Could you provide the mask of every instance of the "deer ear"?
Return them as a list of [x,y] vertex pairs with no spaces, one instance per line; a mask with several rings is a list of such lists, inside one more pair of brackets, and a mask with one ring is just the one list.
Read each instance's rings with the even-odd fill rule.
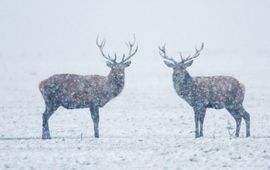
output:
[[112,63],[108,61],[107,60],[106,64],[108,67],[113,68],[113,63]]
[[129,67],[131,63],[131,61],[128,61],[124,63],[125,68],[126,67]]
[[189,67],[193,64],[193,60],[190,61],[186,63],[185,62],[185,66],[184,64],[185,68]]
[[174,68],[176,66],[172,63],[168,62],[164,60],[165,65],[171,68]]

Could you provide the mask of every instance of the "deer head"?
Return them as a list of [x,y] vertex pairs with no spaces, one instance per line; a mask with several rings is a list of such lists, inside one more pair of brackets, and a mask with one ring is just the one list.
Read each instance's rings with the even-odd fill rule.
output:
[[203,42],[200,49],[195,48],[195,53],[192,55],[187,56],[189,57],[183,58],[181,51],[180,54],[180,56],[181,60],[182,61],[178,62],[172,58],[167,55],[165,47],[165,43],[162,47],[159,47],[159,53],[164,60],[165,65],[171,68],[173,68],[173,80],[175,81],[184,80],[187,74],[189,73],[185,70],[192,65],[193,61],[193,59],[198,57],[199,56],[201,51],[202,51],[204,47],[204,43]]
[[106,43],[106,41],[105,39],[99,43],[98,37],[97,36],[96,43],[97,45],[100,50],[101,53],[104,58],[107,59],[106,63],[108,67],[110,67],[114,77],[115,78],[119,80],[119,79],[123,79],[125,74],[124,73],[126,67],[130,66],[131,62],[132,61],[129,61],[130,58],[135,55],[138,49],[138,45],[137,44],[134,51],[133,49],[136,43],[135,37],[134,35],[134,40],[131,44],[131,42],[126,42],[127,47],[128,45],[129,50],[128,54],[123,54],[122,59],[120,62],[117,62],[117,55],[118,54],[114,53],[114,58],[111,58],[109,53],[106,55],[103,50],[104,47]]

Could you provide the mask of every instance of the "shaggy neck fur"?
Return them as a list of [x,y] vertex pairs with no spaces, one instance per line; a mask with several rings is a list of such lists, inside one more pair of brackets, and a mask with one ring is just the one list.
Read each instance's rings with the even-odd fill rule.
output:
[[183,97],[187,95],[191,92],[193,84],[193,80],[189,73],[187,72],[181,77],[183,78],[173,78],[174,86],[176,91],[179,95]]
[[120,94],[124,87],[124,82],[125,76],[124,71],[122,74],[124,75],[121,77],[119,77],[118,73],[116,71],[112,70],[111,70],[108,76],[108,80],[107,83],[109,86],[108,92],[110,95],[110,96],[114,97]]

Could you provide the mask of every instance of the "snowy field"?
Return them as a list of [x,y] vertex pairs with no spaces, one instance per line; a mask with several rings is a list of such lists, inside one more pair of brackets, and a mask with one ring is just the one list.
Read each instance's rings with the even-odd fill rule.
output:
[[[270,79],[270,34],[269,11],[270,3],[266,1],[227,1],[217,2],[210,0],[202,1],[130,1],[101,2],[71,1],[50,1],[42,2],[26,0],[28,1],[0,1],[0,169],[196,169],[270,169]],[[53,74],[58,73],[94,74],[107,75],[109,71],[95,44],[96,35],[107,38],[105,51],[120,54],[127,51],[124,41],[131,40],[134,32],[136,35],[139,47],[138,53],[133,57],[131,66],[126,69],[126,83],[123,92],[116,98],[100,109],[100,139],[93,138],[93,123],[88,109],[70,110],[59,108],[49,120],[52,140],[41,140],[41,120],[44,109],[44,102],[38,88],[39,82]],[[188,71],[192,76],[215,75],[227,75],[235,77],[246,86],[244,105],[251,116],[251,137],[245,138],[245,125],[243,121],[239,138],[234,138],[235,122],[226,110],[207,109],[204,127],[204,137],[195,140],[193,110],[187,103],[176,95],[172,83],[172,70],[166,67],[158,53],[157,47],[166,42],[169,55],[177,56],[180,50],[185,55],[193,53],[195,45],[199,46],[201,42],[205,42],[205,48]]]

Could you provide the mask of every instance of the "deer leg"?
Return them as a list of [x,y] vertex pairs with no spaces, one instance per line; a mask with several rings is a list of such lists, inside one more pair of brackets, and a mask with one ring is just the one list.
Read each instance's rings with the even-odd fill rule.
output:
[[97,138],[99,138],[99,126],[98,128],[99,122],[99,108],[93,104],[91,104],[90,108],[91,116],[93,121],[94,127],[94,136]]
[[58,106],[56,107],[57,106],[53,107],[50,107],[46,106],[46,109],[42,116],[42,139],[51,139],[50,134],[48,121],[50,117],[54,112],[56,109],[57,111]]
[[242,117],[240,113],[240,112],[237,111],[237,109],[227,108],[227,109],[233,117],[235,119],[236,123],[236,131],[235,136],[238,137],[239,137],[239,134],[241,125]]
[[203,126],[205,115],[206,109],[205,109],[201,111],[200,114],[200,137],[204,136],[203,135]]
[[194,118],[195,122],[195,138],[196,138],[200,137],[199,132],[199,126],[200,116],[199,112],[195,112]]
[[245,121],[246,127],[246,137],[249,137],[250,135],[250,115],[242,106],[240,110],[242,116]]
[[235,117],[236,123],[236,131],[235,136],[238,137],[239,137],[239,134],[241,126],[242,117],[237,116]]
[[[203,135],[203,122],[206,110],[207,109],[202,106],[196,106],[192,108],[194,109],[194,111],[195,129],[195,138],[197,138]],[[199,125],[200,127],[200,132],[199,129]]]
[[244,115],[243,116],[244,121],[245,119],[246,129],[246,137],[249,137],[250,135],[250,114],[249,113],[245,111]]

